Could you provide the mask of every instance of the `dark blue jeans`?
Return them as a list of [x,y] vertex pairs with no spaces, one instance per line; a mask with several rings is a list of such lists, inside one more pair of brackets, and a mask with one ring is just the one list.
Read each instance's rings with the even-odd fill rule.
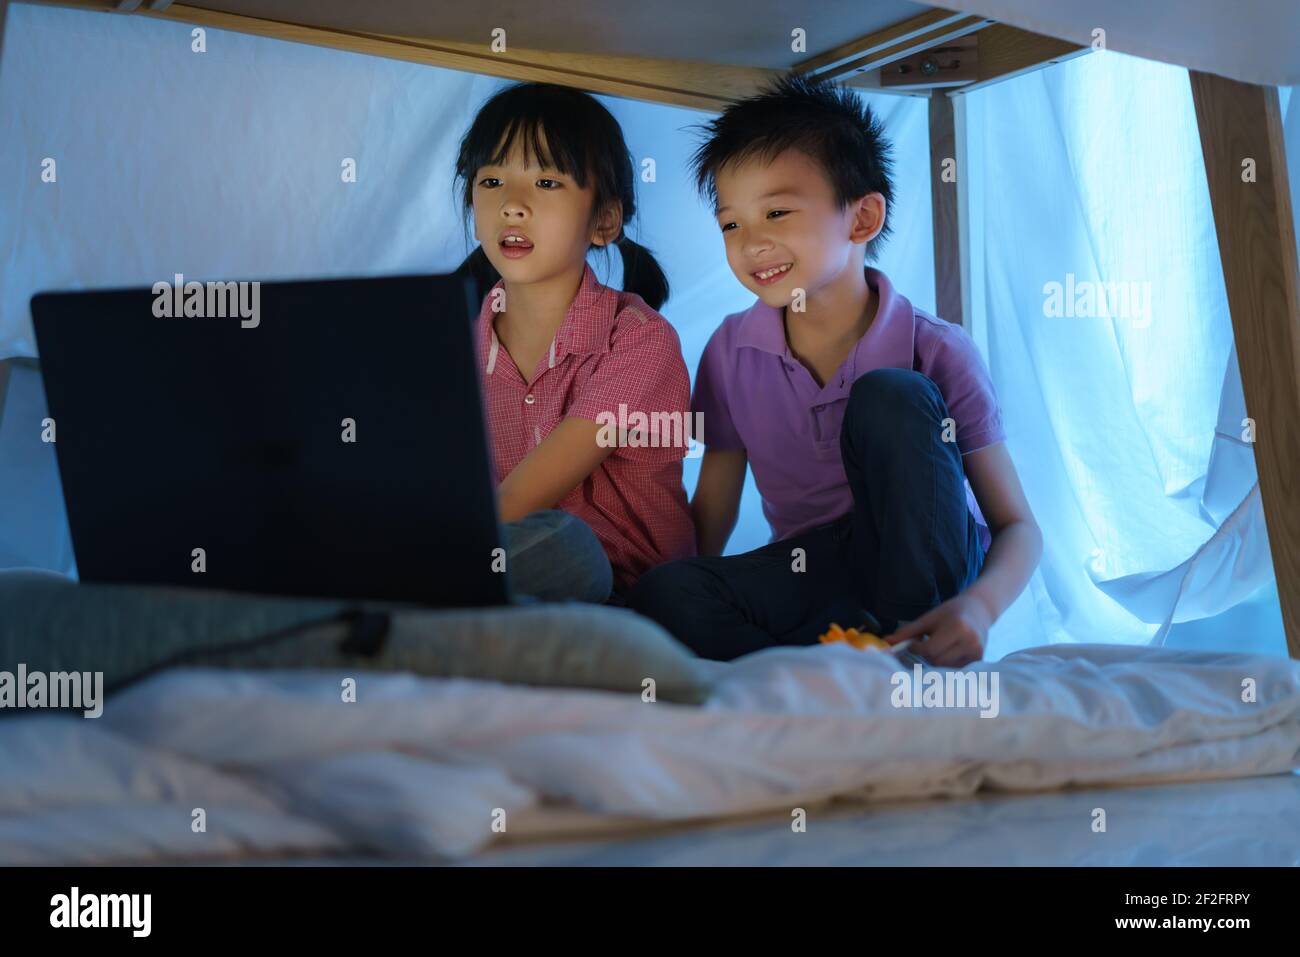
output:
[[[864,624],[869,611],[885,635],[959,593],[979,575],[984,557],[974,517],[967,506],[961,457],[955,442],[942,441],[948,410],[937,385],[918,371],[890,368],[867,372],[853,383],[840,435],[841,452],[854,503],[852,511],[829,524],[737,556],[695,558],[664,564],[645,573],[628,595],[628,605],[657,622],[702,657],[727,660],[771,646],[814,644],[833,620],[845,628]],[[802,549],[804,570],[797,570],[798,549]]]
[[583,521],[570,513],[556,509],[534,511],[518,521],[503,524],[502,529],[512,594],[518,603],[576,601],[598,603],[606,601],[612,589],[612,569],[603,547],[593,530]]

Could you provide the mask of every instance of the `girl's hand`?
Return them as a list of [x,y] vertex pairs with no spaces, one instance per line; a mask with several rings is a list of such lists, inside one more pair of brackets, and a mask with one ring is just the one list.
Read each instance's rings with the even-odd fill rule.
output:
[[914,641],[911,650],[932,664],[945,667],[962,667],[983,657],[988,631],[993,619],[987,607],[977,596],[964,592],[932,609],[921,617],[905,624],[892,634],[883,638],[892,645],[911,638],[916,640],[927,634],[927,639]]

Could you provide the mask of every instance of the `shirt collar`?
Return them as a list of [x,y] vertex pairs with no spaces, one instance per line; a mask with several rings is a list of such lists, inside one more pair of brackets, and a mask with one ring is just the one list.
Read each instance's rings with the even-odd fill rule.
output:
[[[875,318],[851,354],[851,371],[854,377],[876,368],[911,368],[913,363],[915,326],[915,314],[910,301],[896,291],[884,273],[871,267],[865,267],[866,282],[877,291],[878,302]],[[737,337],[737,347],[750,347],[782,357],[789,355],[782,318],[782,310],[768,305],[759,300],[744,315]]]
[[[610,339],[619,302],[617,293],[597,280],[589,263],[584,263],[583,275],[578,291],[566,312],[565,317],[553,340],[548,363],[552,367],[567,354],[596,354],[610,351]],[[504,279],[497,282],[488,293],[481,308],[479,320],[486,337],[490,342],[487,373],[491,374],[499,346],[494,327],[492,306],[497,290],[504,287]]]

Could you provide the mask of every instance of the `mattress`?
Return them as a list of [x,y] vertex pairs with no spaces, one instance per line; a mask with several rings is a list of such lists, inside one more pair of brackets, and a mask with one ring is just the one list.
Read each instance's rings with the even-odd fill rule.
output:
[[[526,687],[496,682],[384,673],[178,669],[164,672],[109,699],[99,719],[14,711],[0,721],[0,862],[13,864],[232,861],[349,855],[434,861],[467,860],[497,842],[670,822],[717,820],[778,810],[786,814],[833,799],[866,802],[1115,784],[1143,784],[1281,773],[1300,767],[1300,663],[1277,657],[1096,645],[1039,647],[959,670],[912,666],[879,652],[826,645],[767,650],[715,668],[712,693],[701,706],[670,704],[636,693]],[[929,701],[905,684],[962,681],[993,694]],[[351,680],[355,701],[339,691]]]

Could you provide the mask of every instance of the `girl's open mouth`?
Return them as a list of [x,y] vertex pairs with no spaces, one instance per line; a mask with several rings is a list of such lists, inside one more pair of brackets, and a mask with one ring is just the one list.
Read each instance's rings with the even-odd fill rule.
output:
[[751,274],[757,283],[764,286],[773,284],[780,281],[788,272],[792,267],[793,263],[787,263],[768,268]]
[[529,239],[521,233],[510,232],[503,235],[499,241],[499,248],[502,254],[508,258],[515,259],[524,257],[532,251],[533,245]]

